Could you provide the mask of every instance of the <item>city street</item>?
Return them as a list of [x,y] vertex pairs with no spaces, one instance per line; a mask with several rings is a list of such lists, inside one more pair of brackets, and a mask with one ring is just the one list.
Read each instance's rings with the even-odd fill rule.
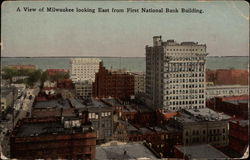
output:
[[[40,88],[39,90],[38,84],[34,89],[26,89],[25,91],[26,97],[22,99],[22,98],[15,101],[14,104],[15,109],[13,115],[9,114],[8,117],[8,121],[1,122],[1,125],[3,132],[0,133],[1,147],[1,158],[5,157],[9,157],[9,132],[11,132],[12,131],[14,126],[17,124],[18,120],[20,120],[26,117],[26,116],[28,112],[30,116],[31,115],[31,111],[32,105],[34,101],[35,97],[39,92]],[[14,124],[13,121],[13,116],[14,118]],[[32,96],[31,98],[30,100],[30,96]]]

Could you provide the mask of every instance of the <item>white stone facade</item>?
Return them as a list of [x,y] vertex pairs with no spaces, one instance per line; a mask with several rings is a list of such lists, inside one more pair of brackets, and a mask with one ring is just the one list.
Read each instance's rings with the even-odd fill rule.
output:
[[95,73],[97,73],[99,69],[99,67],[101,60],[97,58],[72,58],[71,61],[70,66],[71,64],[70,71],[70,78],[75,84],[75,82],[79,82],[87,80],[94,81],[95,79]]
[[205,72],[206,68],[205,63],[205,57],[207,56],[206,49],[206,45],[192,42],[187,42],[177,43],[173,40],[169,40],[166,42],[161,41],[161,36],[154,36],[153,39],[153,47],[146,46],[146,94],[148,98],[147,103],[152,107],[156,109],[162,109],[167,110],[174,111],[182,109],[205,108],[205,89],[206,85],[205,80]]
[[220,86],[207,86],[206,91],[206,99],[210,99],[216,97],[233,96],[239,96],[249,94],[248,89],[248,85],[222,85]]
[[75,85],[75,91],[76,95],[78,98],[89,99],[92,97],[92,82],[90,81],[85,81],[81,82],[77,82]]

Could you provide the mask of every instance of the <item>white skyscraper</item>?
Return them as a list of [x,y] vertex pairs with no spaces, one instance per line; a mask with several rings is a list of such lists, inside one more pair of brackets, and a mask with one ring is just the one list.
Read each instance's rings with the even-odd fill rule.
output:
[[172,111],[178,110],[183,108],[187,109],[196,108],[205,108],[205,68],[206,70],[205,62],[205,58],[208,54],[206,52],[206,45],[192,42],[187,42],[177,43],[173,40],[169,40],[165,42],[161,41],[161,36],[153,36],[153,46],[146,46],[146,86],[147,104],[153,108],[158,109],[162,109]]
[[70,79],[75,83],[76,82],[81,82],[86,80],[90,81],[94,81],[95,79],[95,73],[97,73],[99,69],[99,67],[101,60],[97,58],[72,58],[71,61],[70,75]]

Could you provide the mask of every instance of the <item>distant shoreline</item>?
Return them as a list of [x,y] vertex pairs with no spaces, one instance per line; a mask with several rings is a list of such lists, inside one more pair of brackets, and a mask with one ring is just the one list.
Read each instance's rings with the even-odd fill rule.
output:
[[[125,57],[119,56],[121,57],[111,56],[51,56],[35,57],[9,57],[1,56],[1,58],[146,58],[144,57]],[[215,57],[213,58],[228,57],[250,57],[248,56],[207,56],[212,58]]]

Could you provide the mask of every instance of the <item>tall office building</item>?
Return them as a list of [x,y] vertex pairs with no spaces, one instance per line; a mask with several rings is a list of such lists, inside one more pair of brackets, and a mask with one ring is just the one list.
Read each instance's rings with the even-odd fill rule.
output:
[[71,61],[70,66],[71,64],[70,73],[70,78],[74,83],[77,82],[81,82],[86,80],[91,81],[93,82],[95,79],[95,73],[97,73],[99,69],[99,67],[101,60],[97,58],[72,58]]
[[173,111],[185,108],[185,109],[198,108],[205,108],[205,62],[205,58],[208,54],[206,52],[206,45],[192,42],[183,42],[179,44],[173,40],[168,40],[165,42],[162,41],[161,36],[153,36],[153,46],[146,46],[146,86],[147,104],[155,109],[160,109]]

